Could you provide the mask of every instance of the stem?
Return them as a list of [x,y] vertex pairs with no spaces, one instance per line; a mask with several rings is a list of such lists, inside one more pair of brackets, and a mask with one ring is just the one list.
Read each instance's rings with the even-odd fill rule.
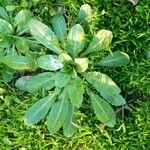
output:
[[12,35],[9,37],[14,37],[12,38],[23,40],[28,42],[31,43],[39,44],[39,42],[32,40],[24,37],[14,36],[16,35]]

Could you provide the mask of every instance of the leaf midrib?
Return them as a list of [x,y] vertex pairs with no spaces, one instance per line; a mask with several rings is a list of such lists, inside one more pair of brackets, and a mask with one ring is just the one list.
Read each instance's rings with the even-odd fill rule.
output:
[[33,119],[30,118],[34,118],[36,115],[37,114],[48,104],[51,99],[52,101],[52,98],[56,95],[54,94],[46,101],[47,102],[43,104],[42,107],[39,107],[41,108],[37,110],[34,115],[31,116],[28,120],[28,122],[32,121]]

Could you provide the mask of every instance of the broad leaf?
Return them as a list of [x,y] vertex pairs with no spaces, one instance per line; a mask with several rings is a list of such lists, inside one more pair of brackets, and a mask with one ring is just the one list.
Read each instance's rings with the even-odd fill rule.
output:
[[29,81],[32,77],[30,76],[22,76],[24,77],[20,77],[16,82],[15,85],[19,90],[23,91],[27,91],[27,85]]
[[30,20],[32,15],[30,11],[28,10],[23,10],[19,11],[19,12],[14,19],[14,26],[23,26],[27,24],[28,24],[28,23]]
[[8,35],[13,33],[13,29],[11,24],[8,22],[0,18],[0,34],[4,35]]
[[56,93],[52,94],[46,97],[39,100],[32,106],[28,109],[25,115],[25,117],[24,121],[26,125],[29,125],[38,123],[41,119],[45,118],[47,114],[54,102],[56,97],[55,94]]
[[33,93],[33,94],[39,91],[39,90],[43,90],[42,89],[46,91],[52,89],[55,85],[54,79],[55,77],[54,73],[48,72],[44,72],[46,73],[43,73],[33,76],[31,80],[29,81],[27,85],[27,89],[29,93]]
[[93,39],[89,46],[85,52],[80,55],[82,56],[86,56],[88,54],[95,52],[102,51],[102,50],[107,48],[111,42],[112,40],[112,36],[113,38],[112,32],[108,30],[103,30],[105,29],[101,30],[100,30]]
[[78,17],[79,17],[80,20],[84,22],[90,22],[91,20],[92,14],[92,10],[90,5],[86,4],[85,4],[81,6]]
[[0,18],[1,18],[9,22],[10,20],[10,19],[7,13],[4,8],[0,6]]
[[75,60],[74,60],[77,64],[77,71],[80,72],[85,72],[87,70],[89,62],[89,59],[87,58],[75,58]]
[[95,113],[97,117],[101,122],[106,124],[106,125],[110,127],[114,127],[114,126],[116,123],[116,115],[109,103],[108,103],[97,95],[91,92],[90,91],[90,96],[94,110]]
[[84,87],[82,79],[78,77],[77,77],[73,79],[69,82],[69,83],[67,87],[68,91],[69,98],[71,101],[71,102],[74,106],[79,108],[80,107],[81,107],[83,100]]
[[15,55],[8,55],[4,57],[3,56],[2,61],[3,63],[12,68],[17,70],[30,69],[31,69],[30,64],[28,60],[25,56]]
[[84,38],[85,40],[84,35],[84,31],[81,25],[77,24],[73,26],[68,34],[67,38],[68,48],[68,52],[74,57],[76,57],[82,50],[84,46]]
[[64,63],[65,61],[69,61],[73,59],[66,53],[61,53],[59,56],[59,58],[60,62]]
[[59,97],[59,100],[61,101],[57,101],[53,106],[49,114],[48,119],[48,128],[50,132],[51,134],[52,132],[52,134],[57,132],[63,124],[67,117],[69,106],[68,95],[66,90],[65,88]]
[[121,92],[119,87],[112,81],[112,79],[107,76],[106,75],[99,72],[88,72],[90,73],[85,73],[84,76],[89,83],[98,91],[99,91],[103,98],[107,100],[107,101],[113,105],[118,106],[123,105],[127,102],[118,94]]
[[73,136],[73,135],[75,132],[77,128],[75,125],[77,121],[77,117],[75,113],[76,113],[77,109],[70,103],[69,102],[69,107],[68,114],[63,126],[63,132],[65,136],[69,137]]
[[4,82],[10,82],[13,78],[14,72],[15,74],[15,70],[13,70],[13,69],[8,67],[4,65],[1,72],[2,78]]
[[36,53],[31,52],[33,51],[28,51],[26,54],[26,58],[27,58],[31,69],[34,70],[36,70],[38,68],[37,63],[37,58]]
[[96,65],[104,66],[113,67],[120,67],[126,65],[129,61],[129,56],[125,53],[118,51],[115,52],[107,56],[101,60],[97,62],[96,61]]
[[55,71],[62,68],[63,67],[62,63],[60,63],[58,59],[57,59],[52,55],[45,55],[43,56],[42,56],[37,59],[38,64],[38,68],[39,67],[46,70]]
[[4,49],[3,48],[5,49],[10,48],[12,44],[11,45],[12,40],[11,42],[7,37],[2,37],[4,38],[0,39],[0,48]]
[[27,42],[23,40],[17,39],[16,42],[16,47],[18,51],[24,54],[26,54],[29,50],[29,46],[28,42]]
[[70,80],[70,75],[66,73],[62,72],[58,72],[56,75],[55,80],[55,85],[56,87],[60,87],[60,88],[65,86]]
[[42,44],[49,49],[55,52],[56,53],[60,53],[61,51],[60,47],[59,46],[58,40],[55,34],[49,27],[42,23],[36,20],[32,20],[34,19],[30,20],[29,25],[29,27],[30,31],[37,41]]
[[63,45],[64,47],[66,45],[66,41],[65,40],[67,36],[67,26],[65,20],[65,19],[61,13],[58,13],[53,17],[52,22],[54,31],[57,36],[57,37],[59,40]]

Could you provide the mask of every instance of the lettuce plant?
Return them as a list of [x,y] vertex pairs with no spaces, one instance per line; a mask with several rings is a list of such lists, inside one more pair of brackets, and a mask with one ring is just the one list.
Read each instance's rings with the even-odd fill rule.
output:
[[12,12],[7,13],[7,12],[4,8],[0,6],[0,63],[3,64],[2,67],[2,76],[4,81],[8,81],[9,82],[12,78],[15,71],[15,70],[26,69],[31,69],[35,68],[35,66],[32,55],[34,55],[29,51],[31,43],[33,44],[34,41],[29,38],[31,37],[27,37],[28,29],[28,23],[31,18],[32,15],[30,11],[28,10],[21,10],[13,19],[12,14]]
[[45,97],[39,100],[28,109],[25,115],[25,119],[24,120],[26,125],[32,125],[37,123],[43,119],[47,116],[47,123],[48,129],[51,133],[55,133],[62,127],[65,136],[72,136],[75,132],[77,128],[77,111],[82,105],[85,96],[89,98],[90,101],[96,116],[101,122],[110,127],[114,127],[116,123],[116,115],[111,105],[116,106],[120,106],[126,104],[125,99],[120,95],[121,89],[113,82],[111,78],[99,71],[94,71],[94,66],[118,67],[126,65],[129,61],[129,56],[121,51],[112,52],[101,60],[95,60],[94,62],[90,59],[93,53],[101,53],[108,48],[112,40],[112,32],[104,29],[98,31],[96,35],[95,34],[93,38],[88,46],[86,46],[85,41],[86,36],[85,35],[84,30],[80,24],[75,24],[69,31],[67,34],[67,25],[65,19],[61,13],[58,13],[53,17],[52,22],[53,30],[46,25],[38,21],[33,19],[29,22],[28,26],[31,33],[36,40],[43,45],[49,50],[49,54],[41,56],[37,59],[37,63],[38,67],[46,71],[33,76],[26,76],[22,77],[17,80],[16,85],[20,90],[27,91],[32,94],[34,94],[42,90],[49,91],[49,94]]

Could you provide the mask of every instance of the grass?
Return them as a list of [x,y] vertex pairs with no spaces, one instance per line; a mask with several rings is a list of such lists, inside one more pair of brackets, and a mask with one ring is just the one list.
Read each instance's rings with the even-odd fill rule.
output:
[[[75,149],[84,150],[95,149],[114,150],[118,149],[123,150],[130,149],[128,150],[142,149],[146,150],[150,149],[150,103],[149,104],[150,96],[149,60],[146,54],[150,48],[150,27],[149,29],[150,21],[150,4],[149,0],[140,1],[137,6],[134,6],[126,0],[77,0],[58,0],[57,2],[54,0],[51,1],[41,0],[38,5],[33,6],[30,8],[37,17],[44,21],[47,25],[51,25],[49,21],[57,9],[61,6],[70,27],[75,23],[77,23],[77,16],[80,5],[84,3],[89,3],[92,7],[94,15],[94,18],[91,24],[92,33],[97,32],[98,30],[103,28],[111,30],[113,32],[114,38],[111,47],[112,51],[120,50],[129,54],[131,59],[129,64],[125,67],[118,69],[114,69],[96,68],[100,71],[106,73],[121,87],[123,96],[127,99],[127,102],[132,111],[121,108],[117,116],[118,116],[117,125],[113,128],[106,128],[98,121],[96,119],[92,109],[88,103],[85,103],[81,109],[81,111],[78,115],[79,119],[78,123],[79,127],[78,132],[71,138],[66,138],[63,136],[61,130],[58,134],[50,135],[45,124],[41,121],[37,126],[28,127],[24,125],[23,118],[26,111],[38,98],[43,96],[40,93],[34,96],[28,95],[25,93],[16,94],[17,91],[0,81],[0,150],[13,149],[28,150],[33,149],[37,150],[54,149],[54,150],[61,149],[70,150]],[[97,58],[102,56],[93,56]],[[17,9],[21,9],[19,6]]]

